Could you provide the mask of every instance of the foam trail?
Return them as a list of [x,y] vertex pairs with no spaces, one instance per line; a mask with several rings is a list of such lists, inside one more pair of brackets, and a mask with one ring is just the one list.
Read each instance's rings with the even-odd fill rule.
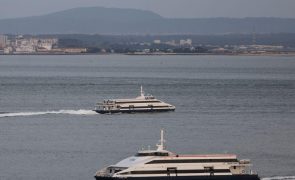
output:
[[276,176],[272,177],[266,177],[260,179],[262,180],[295,180],[295,176]]
[[31,116],[38,115],[55,114],[62,114],[79,115],[93,115],[97,114],[97,113],[91,110],[85,110],[82,109],[78,110],[65,110],[51,111],[35,112],[24,112],[8,113],[2,113],[0,114],[0,118],[3,117],[8,117],[25,116]]

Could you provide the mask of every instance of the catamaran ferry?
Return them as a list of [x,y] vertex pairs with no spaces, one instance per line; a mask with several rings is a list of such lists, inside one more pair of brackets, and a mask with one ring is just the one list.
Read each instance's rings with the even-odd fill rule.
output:
[[145,112],[158,112],[173,111],[175,110],[175,106],[169,104],[164,102],[157,99],[153,96],[151,95],[145,95],[141,85],[141,91],[140,96],[136,97],[137,98],[125,99],[119,99],[105,100],[102,102],[96,104],[94,111],[95,111],[102,114],[107,113],[124,113]]
[[238,160],[236,155],[232,154],[218,154],[196,155],[183,155],[175,154],[169,151],[165,150],[163,135],[163,130],[161,130],[161,139],[156,150],[146,150],[140,151],[135,155],[127,158],[115,164],[102,169],[96,172],[95,176],[96,180],[173,180],[260,180],[259,176],[250,169],[250,160]]

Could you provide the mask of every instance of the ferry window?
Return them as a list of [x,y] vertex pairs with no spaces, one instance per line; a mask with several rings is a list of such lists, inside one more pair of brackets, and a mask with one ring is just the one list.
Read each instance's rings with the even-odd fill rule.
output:
[[136,157],[137,156],[154,156],[150,153],[137,153]]
[[208,172],[214,171],[214,167],[204,167],[204,170]]
[[137,153],[136,156],[169,156],[169,154],[165,152],[153,152],[149,153]]
[[156,151],[155,156],[168,156],[170,154],[167,153],[157,152]]
[[173,175],[173,174],[177,176],[177,168],[175,167],[167,167],[167,176]]
[[204,167],[204,171],[210,173],[210,176],[214,175],[214,167]]

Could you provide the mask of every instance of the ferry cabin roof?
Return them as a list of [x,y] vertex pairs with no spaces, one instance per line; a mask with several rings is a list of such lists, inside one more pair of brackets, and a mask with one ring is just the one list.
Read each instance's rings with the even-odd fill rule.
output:
[[104,100],[103,103],[139,103],[154,102],[161,102],[160,100],[154,99],[145,99],[147,100],[139,99],[112,99],[110,100]]
[[[167,151],[159,152],[156,154],[154,154],[158,152],[149,152],[140,153],[140,152],[134,156],[129,157],[119,162],[115,165],[112,166],[115,167],[130,167],[136,165],[142,164],[143,165],[151,165],[162,164],[160,165],[169,164],[171,165],[176,164],[180,164],[201,163],[235,163],[239,162],[236,155],[219,154],[209,155],[179,155],[171,154],[171,153]],[[168,157],[167,153],[169,153]]]

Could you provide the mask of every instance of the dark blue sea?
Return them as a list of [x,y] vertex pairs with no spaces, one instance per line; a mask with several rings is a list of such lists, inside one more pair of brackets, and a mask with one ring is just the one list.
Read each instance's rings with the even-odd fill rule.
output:
[[[246,158],[252,160],[254,170],[266,179],[295,179],[295,57],[265,56],[138,56],[116,55],[85,55],[83,56],[0,56],[0,180],[39,180],[43,179],[54,180],[92,180],[96,170],[116,162],[135,153],[143,147],[153,146],[158,142],[161,127],[165,129],[165,137],[168,150],[181,154],[236,153],[240,159]],[[132,98],[138,96],[141,84],[146,92],[152,94],[159,99],[176,106],[176,112],[163,113],[100,115],[92,111],[96,102],[111,98]]]

